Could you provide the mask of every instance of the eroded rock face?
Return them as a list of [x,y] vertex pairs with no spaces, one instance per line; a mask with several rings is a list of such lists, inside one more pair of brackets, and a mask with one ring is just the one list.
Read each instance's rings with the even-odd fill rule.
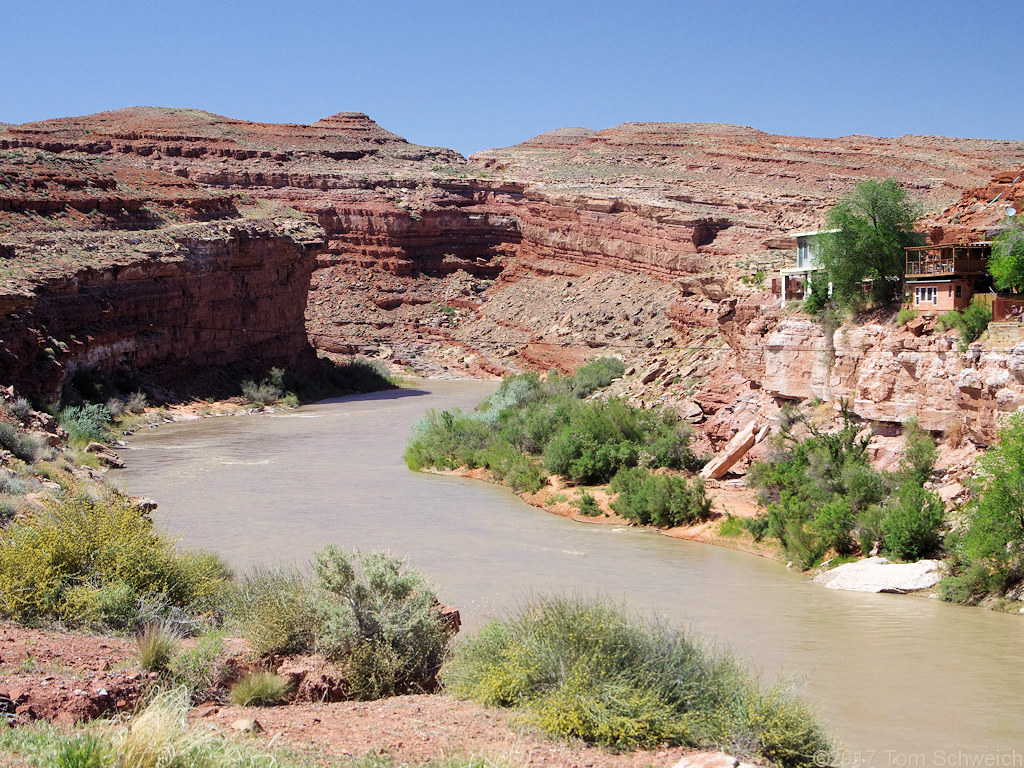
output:
[[[1012,142],[923,137],[812,139],[775,136],[736,125],[632,123],[601,131],[564,129],[465,160],[450,150],[415,146],[356,113],[341,113],[308,126],[252,123],[193,110],[134,108],[0,129],[0,154],[45,155],[44,169],[18,169],[0,197],[0,217],[23,222],[39,212],[69,229],[122,230],[146,226],[159,241],[139,256],[128,248],[111,272],[106,258],[96,261],[104,277],[73,278],[114,308],[88,314],[90,357],[75,345],[83,334],[58,338],[48,331],[17,350],[17,357],[50,349],[60,364],[65,343],[78,360],[155,362],[179,355],[182,340],[158,342],[144,352],[99,322],[130,323],[131,289],[124,300],[103,281],[134,284],[141,294],[194,278],[203,284],[177,291],[181,308],[233,328],[248,324],[253,305],[228,318],[212,283],[230,286],[231,296],[251,295],[259,307],[282,306],[299,295],[288,286],[274,306],[253,273],[239,285],[240,270],[225,266],[217,280],[202,281],[202,265],[228,264],[201,243],[220,234],[174,239],[171,212],[190,226],[236,220],[249,205],[248,217],[272,220],[263,235],[239,225],[237,245],[223,248],[269,267],[264,284],[302,282],[303,273],[283,267],[287,248],[270,230],[308,254],[319,252],[304,321],[312,342],[322,351],[379,355],[424,372],[492,375],[525,368],[566,370],[597,354],[617,354],[647,371],[667,346],[687,350],[651,380],[629,390],[639,402],[687,403],[715,448],[778,397],[846,397],[871,418],[896,417],[921,404],[915,381],[936,379],[956,364],[936,359],[927,335],[921,352],[869,352],[880,339],[856,338],[849,342],[815,331],[812,322],[783,322],[767,293],[737,277],[764,279],[790,246],[791,229],[817,226],[824,211],[863,178],[895,175],[934,212],[1013,165],[1017,150]],[[62,256],[61,242],[38,244],[58,280],[41,290],[19,288],[0,294],[0,313],[47,312],[84,296],[66,280],[92,258]],[[254,346],[212,334],[198,339],[191,354],[200,366],[222,353],[246,357],[255,349],[285,353],[283,340]],[[298,210],[299,227],[320,226],[322,246],[303,245],[317,238],[282,231],[282,210]],[[964,381],[964,402],[978,400],[976,422],[986,422],[985,385]],[[945,423],[944,400],[924,414],[928,423]],[[602,280],[631,298],[621,301],[594,290]],[[274,325],[293,334],[294,312]],[[15,245],[0,229],[0,256]],[[107,224],[91,226],[92,204]],[[17,363],[39,376],[41,364]],[[655,313],[635,314],[635,304],[646,305]],[[48,193],[24,193],[39,182]],[[156,325],[144,308],[137,319]],[[41,298],[53,291],[52,308]]]

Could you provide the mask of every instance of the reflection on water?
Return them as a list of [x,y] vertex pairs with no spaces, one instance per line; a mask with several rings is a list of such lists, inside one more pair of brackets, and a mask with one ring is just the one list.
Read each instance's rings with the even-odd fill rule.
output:
[[400,458],[412,424],[427,408],[471,407],[495,387],[483,382],[431,382],[418,389],[347,398],[280,414],[204,420],[167,426],[134,437],[118,480],[130,491],[158,501],[157,521],[186,545],[216,550],[241,569],[255,562],[306,563],[311,552],[329,543],[366,549],[381,548],[406,555],[436,583],[443,600],[459,607],[469,632],[531,592],[564,589],[615,596],[636,609],[661,614],[727,646],[770,676],[789,675],[812,700],[843,741],[857,749],[874,751],[871,766],[898,765],[901,754],[923,766],[940,763],[947,752],[988,755],[1018,748],[1024,730],[1023,619],[911,597],[836,592],[817,587],[776,563],[726,549],[668,539],[653,532],[574,523],[527,506],[507,490],[476,481],[409,472]]

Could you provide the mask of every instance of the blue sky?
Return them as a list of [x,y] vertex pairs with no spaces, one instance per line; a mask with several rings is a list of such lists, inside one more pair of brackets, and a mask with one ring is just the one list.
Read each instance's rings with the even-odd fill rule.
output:
[[308,123],[338,111],[360,111],[413,142],[451,147],[463,153],[516,143],[544,131],[564,126],[609,127],[628,121],[734,122],[774,133],[809,136],[929,134],[1024,140],[1023,0],[865,0],[669,2],[592,0],[588,2],[379,0],[375,2],[245,0],[150,2],[0,0],[0,121],[16,123],[136,105],[195,107],[237,118],[273,122]]

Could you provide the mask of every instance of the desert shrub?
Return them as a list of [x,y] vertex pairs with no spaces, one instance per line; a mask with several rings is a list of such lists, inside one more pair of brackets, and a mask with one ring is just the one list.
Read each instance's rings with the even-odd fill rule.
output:
[[[870,466],[866,450],[871,434],[863,434],[859,426],[844,409],[841,427],[830,434],[815,427],[804,414],[787,410],[769,460],[752,465],[747,482],[761,490],[761,502],[765,509],[758,524],[763,532],[778,538],[790,559],[803,568],[812,566],[830,549],[841,556],[853,554],[859,548],[864,555],[887,536],[883,521],[891,515],[888,532],[893,539],[891,553],[920,551],[932,537],[924,529],[937,529],[933,505],[919,494],[917,512],[911,513],[910,489],[897,494],[895,489],[921,485],[932,476],[936,448],[931,436],[910,419],[905,428],[905,444],[901,466],[896,472],[879,472]],[[794,430],[799,424],[805,428],[801,436]],[[909,543],[915,536],[918,544]]]
[[544,474],[533,460],[506,442],[500,441],[491,445],[482,455],[481,463],[492,471],[496,479],[518,493],[526,492],[535,493],[543,487],[545,482]]
[[37,435],[21,434],[15,426],[6,422],[0,422],[0,447],[4,448],[12,453],[19,459],[29,464],[33,463],[41,456],[43,449],[43,444]]
[[946,599],[971,603],[984,593],[1002,594],[1008,584],[1018,582],[1024,573],[1024,412],[1017,411],[1004,418],[997,441],[978,461],[973,500],[966,508],[966,525],[962,533],[946,542],[952,556],[952,575],[943,582],[943,594]]
[[148,400],[146,395],[139,391],[134,391],[128,398],[125,404],[125,409],[132,414],[140,414],[148,407]]
[[512,477],[518,489],[537,488],[544,475],[531,463],[512,457],[511,450],[543,458],[544,469],[578,484],[607,483],[621,467],[641,466],[697,469],[702,463],[690,450],[691,428],[668,409],[634,409],[618,398],[600,402],[581,400],[623,373],[623,362],[615,358],[601,358],[588,363],[572,376],[561,377],[551,372],[543,382],[536,374],[507,377],[492,396],[484,400],[472,415],[459,411],[429,412],[414,425],[404,458],[411,469],[489,466],[500,481],[508,483]]
[[313,650],[315,643],[317,616],[313,598],[305,581],[300,573],[281,568],[258,567],[243,576],[233,596],[231,614],[239,631],[258,653],[297,653]]
[[118,420],[126,411],[126,401],[117,397],[113,398],[110,398],[103,404],[112,420]]
[[261,406],[272,405],[278,402],[284,395],[284,390],[267,380],[256,382],[252,380],[244,380],[241,385],[241,390],[242,396],[248,403]]
[[601,514],[601,510],[593,494],[588,492],[584,492],[576,499],[570,502],[577,510],[581,514],[586,516],[595,517]]
[[495,393],[481,402],[478,408],[480,419],[486,423],[493,424],[505,413],[513,409],[521,407],[535,397],[540,388],[539,377],[534,373],[528,373],[504,378]]
[[27,421],[30,417],[33,410],[29,401],[22,397],[19,397],[11,401],[8,407],[11,413],[22,422]]
[[344,552],[331,545],[315,554],[311,581],[297,572],[278,569],[259,569],[243,577],[231,612],[239,630],[260,654],[317,651],[345,666],[351,696],[358,698],[371,698],[432,689],[451,639],[436,610],[436,594],[417,572],[408,569],[402,561],[379,552],[364,554]]
[[703,479],[696,478],[690,484],[683,478],[670,475],[656,475],[639,468],[625,468],[616,473],[608,489],[619,496],[610,504],[616,513],[639,524],[666,527],[706,520],[710,513],[711,502],[706,495]]
[[943,314],[939,319],[938,324],[940,328],[957,330],[959,335],[959,346],[961,351],[966,350],[969,344],[978,339],[987,328],[992,318],[991,309],[976,301],[972,301],[968,307],[961,311],[956,310]]
[[404,562],[379,551],[364,554],[344,552],[331,545],[315,554],[314,569],[316,586],[325,596],[320,602],[321,623],[317,646],[331,658],[346,657],[353,697],[366,698],[432,690],[449,646],[451,636],[440,620],[436,595],[420,574],[406,567]]
[[291,690],[291,682],[286,678],[266,670],[259,670],[245,675],[230,687],[230,697],[231,703],[240,706],[270,706],[280,703]]
[[905,482],[887,502],[881,524],[883,545],[882,550],[888,555],[907,560],[917,560],[935,551],[940,543],[939,531],[944,515],[944,504],[939,496],[911,479]]
[[225,671],[222,656],[225,634],[224,630],[211,630],[200,635],[191,647],[179,649],[168,662],[167,667],[172,685],[179,687],[184,687],[192,697],[204,697],[204,694],[217,686]]
[[136,639],[140,664],[145,670],[158,672],[166,670],[178,646],[178,638],[165,627],[157,623],[153,623],[146,626]]
[[896,317],[896,324],[900,326],[904,325],[911,320],[915,319],[918,315],[918,311],[910,307],[904,307],[899,310]]
[[110,413],[105,406],[95,403],[89,403],[79,406],[69,406],[61,411],[59,417],[60,424],[68,431],[71,440],[78,443],[94,441],[103,442],[109,439],[109,426],[111,419]]
[[28,492],[28,487],[24,478],[14,474],[4,468],[0,468],[0,494],[15,495],[23,495]]
[[528,722],[553,735],[577,738],[617,749],[653,748],[664,744],[696,747],[719,746],[737,750],[739,757],[770,756],[781,765],[809,765],[814,752],[828,748],[829,741],[813,717],[799,701],[775,688],[762,692],[754,680],[732,658],[716,654],[678,630],[657,622],[643,621],[606,602],[567,597],[534,598],[508,619],[493,622],[457,648],[444,673],[449,693],[491,706],[513,707],[521,711]]
[[172,543],[155,532],[152,522],[121,496],[114,494],[95,500],[79,494],[52,501],[39,513],[9,524],[0,543],[0,570],[6,577],[0,581],[0,615],[22,622],[58,620],[70,625],[97,624],[126,629],[139,600],[148,595],[159,595],[168,607],[199,614],[220,604],[229,572],[219,559],[206,553],[175,553]]

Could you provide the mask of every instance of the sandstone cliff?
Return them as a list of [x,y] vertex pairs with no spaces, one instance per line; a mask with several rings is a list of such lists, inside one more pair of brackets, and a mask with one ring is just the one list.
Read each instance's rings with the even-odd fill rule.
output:
[[[465,160],[450,150],[415,146],[357,113],[341,113],[308,126],[249,123],[194,110],[135,109],[0,128],[4,157],[42,158],[32,170],[8,161],[0,210],[0,247],[18,255],[5,275],[5,337],[36,340],[9,352],[7,365],[35,378],[52,362],[25,359],[32,349],[50,350],[65,370],[77,360],[152,366],[180,357],[187,337],[168,330],[164,341],[120,354],[113,327],[171,325],[117,294],[175,295],[165,311],[189,311],[203,329],[187,356],[203,366],[213,359],[285,359],[301,355],[300,284],[312,274],[304,326],[314,346],[328,353],[366,352],[425,373],[448,371],[483,375],[527,368],[569,368],[596,354],[620,354],[635,370],[618,388],[637,402],[669,402],[700,424],[710,448],[723,444],[754,413],[771,411],[782,398],[848,398],[868,419],[899,420],[917,408],[933,429],[948,428],[956,409],[968,429],[985,435],[996,391],[969,384],[966,372],[990,370],[957,354],[949,339],[896,336],[888,322],[829,334],[805,318],[782,316],[760,282],[787,257],[792,229],[818,226],[825,210],[864,177],[895,176],[926,204],[938,227],[973,221],[979,208],[964,191],[999,181],[1019,160],[1019,143],[930,137],[816,139],[776,136],[736,125],[632,123],[601,131],[567,128]],[[276,342],[248,344],[254,318],[266,319],[263,340],[276,328]],[[71,316],[88,317],[87,330],[71,331]],[[963,208],[955,222],[939,213],[949,205]],[[76,344],[90,337],[91,356]]]
[[112,159],[6,149],[0,153],[0,252],[4,289],[0,296],[0,379],[25,393],[54,397],[68,376],[83,368],[131,369],[165,382],[187,378],[208,367],[233,365],[256,371],[275,365],[309,366],[313,353],[306,340],[303,315],[310,276],[325,236],[314,222],[295,213],[236,207],[234,197],[164,173],[134,168]]

